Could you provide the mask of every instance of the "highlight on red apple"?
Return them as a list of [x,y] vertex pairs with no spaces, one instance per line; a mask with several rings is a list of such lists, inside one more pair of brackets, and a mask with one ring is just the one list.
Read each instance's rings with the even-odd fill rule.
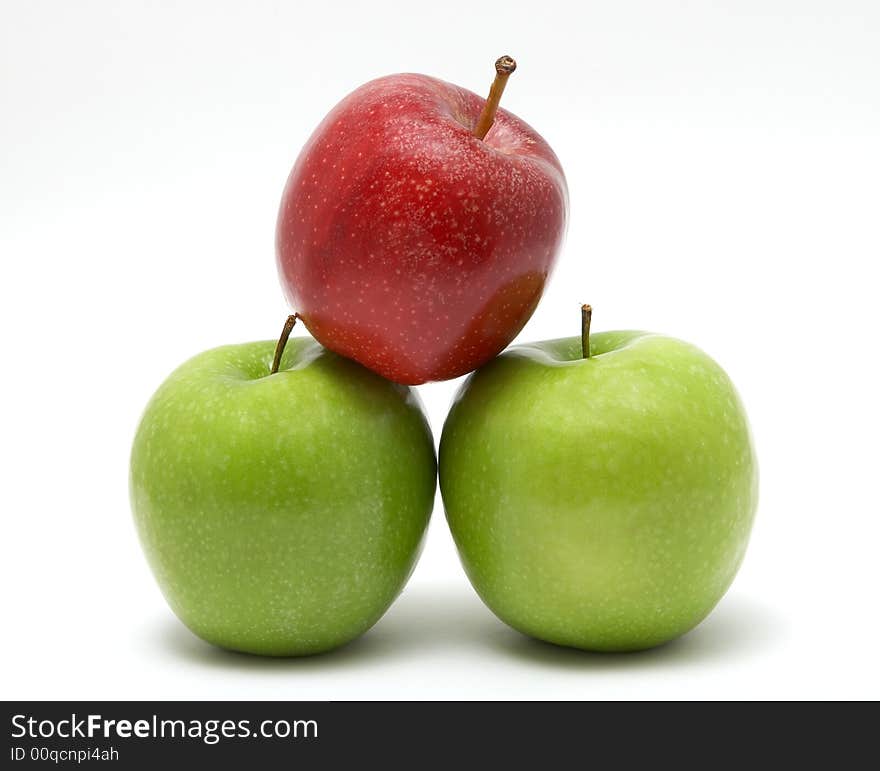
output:
[[496,76],[487,99],[458,86],[421,74],[396,74],[368,82],[343,99],[317,127],[295,163],[284,190],[276,230],[277,263],[285,294],[312,335],[327,348],[357,361],[394,382],[410,385],[462,376],[490,360],[511,342],[534,312],[561,247],[567,221],[568,193],[562,166],[547,142],[523,120],[499,107],[502,92],[517,63],[507,55],[496,61]]

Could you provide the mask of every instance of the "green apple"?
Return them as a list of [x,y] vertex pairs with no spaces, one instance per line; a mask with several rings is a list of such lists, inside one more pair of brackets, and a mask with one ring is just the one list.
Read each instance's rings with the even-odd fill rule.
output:
[[376,622],[400,592],[416,562],[432,507],[437,477],[433,438],[414,390],[390,382],[302,337],[284,347],[277,373],[270,372],[275,342],[226,346],[202,353],[184,364],[165,381],[149,403],[136,434],[131,457],[130,485],[133,514],[144,550],[161,589],[174,612],[197,636],[224,648],[264,655],[303,655],[327,651],[356,638]]
[[645,332],[621,331],[571,338],[514,347],[472,375],[464,384],[444,426],[440,449],[440,484],[449,524],[466,571],[479,595],[498,617],[521,632],[552,643],[598,651],[628,651],[656,646],[689,631],[707,615],[726,591],[743,559],[757,503],[758,474],[754,449],[744,409],[728,376],[710,357],[686,342]]

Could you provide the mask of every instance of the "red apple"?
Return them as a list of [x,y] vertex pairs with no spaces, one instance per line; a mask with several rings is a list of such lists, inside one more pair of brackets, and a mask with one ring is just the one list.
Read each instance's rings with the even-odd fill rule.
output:
[[404,384],[449,379],[472,371],[503,350],[525,325],[537,305],[563,239],[567,215],[567,188],[560,162],[546,141],[520,118],[496,107],[507,76],[515,65],[507,56],[495,64],[499,74],[488,100],[457,86],[419,74],[397,74],[366,83],[341,101],[320,124],[303,149],[290,174],[282,198],[276,234],[278,267],[287,297],[314,337],[328,348],[356,360],[389,379]]

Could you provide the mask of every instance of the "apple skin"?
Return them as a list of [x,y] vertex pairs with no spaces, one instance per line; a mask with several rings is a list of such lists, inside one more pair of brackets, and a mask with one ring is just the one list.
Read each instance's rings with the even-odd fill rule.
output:
[[484,141],[471,134],[485,100],[470,91],[427,76],[402,73],[366,83],[341,101],[315,130],[292,169],[283,194],[276,231],[277,260],[281,282],[288,299],[315,338],[330,349],[354,359],[395,382],[409,384],[453,378],[471,371],[501,352],[531,318],[564,237],[568,205],[567,188],[561,165],[549,145],[528,124],[501,108]]
[[556,644],[598,651],[628,651],[650,648],[680,636],[698,624],[723,596],[743,559],[757,503],[758,477],[756,458],[745,411],[727,374],[701,350],[672,338],[640,332],[606,332],[591,336],[592,358],[582,359],[580,337],[514,347],[471,376],[464,384],[444,426],[440,448],[440,483],[448,521],[467,574],[480,597],[497,616],[522,633]]
[[222,347],[202,353],[181,366],[161,386],[148,405],[136,434],[131,456],[130,489],[135,522],[147,559],[172,610],[197,636],[224,649],[278,656],[314,654],[332,649],[360,636],[380,618],[404,586],[417,560],[433,504],[437,465],[431,433],[414,391],[389,382],[303,337],[289,340],[278,373],[269,375],[275,342],[262,342]]

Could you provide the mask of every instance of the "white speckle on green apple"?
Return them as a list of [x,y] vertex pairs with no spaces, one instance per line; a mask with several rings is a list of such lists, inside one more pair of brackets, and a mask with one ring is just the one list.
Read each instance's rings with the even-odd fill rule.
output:
[[130,486],[134,518],[148,561],[171,608],[193,632],[214,645],[264,655],[305,655],[329,650],[354,639],[375,623],[398,595],[414,567],[430,515],[436,481],[436,464],[432,436],[414,391],[398,386],[302,337],[285,346],[276,373],[270,374],[274,342],[262,342],[222,347],[198,355],[177,369],[161,386],[146,409],[135,438],[131,457]]
[[729,586],[743,558],[757,504],[758,468],[745,412],[729,378],[713,360],[694,346],[668,337],[631,331],[590,334],[587,318],[584,336],[513,347],[471,376],[463,386],[445,424],[440,449],[440,482],[447,518],[466,571],[483,601],[505,622],[524,633],[557,644],[599,651],[637,650],[659,645],[690,630],[711,611]]

